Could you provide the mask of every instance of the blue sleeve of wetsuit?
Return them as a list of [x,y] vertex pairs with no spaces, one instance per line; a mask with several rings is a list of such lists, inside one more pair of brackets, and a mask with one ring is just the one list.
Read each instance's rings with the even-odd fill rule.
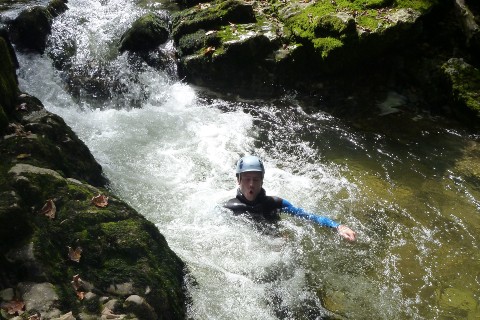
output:
[[316,222],[320,225],[329,227],[334,228],[338,227],[340,224],[326,217],[320,216],[306,212],[305,210],[301,208],[295,207],[288,201],[284,199],[282,199],[282,211],[283,211],[292,215]]

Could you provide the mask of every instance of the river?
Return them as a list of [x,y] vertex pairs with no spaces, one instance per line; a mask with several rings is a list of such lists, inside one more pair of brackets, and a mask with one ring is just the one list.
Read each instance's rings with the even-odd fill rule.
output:
[[[315,111],[291,93],[274,100],[248,100],[219,98],[208,94],[172,76],[173,65],[168,72],[160,72],[140,63],[132,64],[126,54],[119,55],[115,48],[119,38],[132,22],[147,10],[162,10],[162,5],[154,2],[135,3],[127,0],[79,0],[68,2],[69,10],[55,20],[47,52],[55,55],[74,43],[78,51],[70,59],[73,71],[113,85],[107,100],[80,90],[74,97],[68,89],[69,74],[55,69],[49,55],[19,54],[20,68],[18,72],[21,89],[39,98],[48,110],[61,116],[88,146],[111,182],[109,188],[155,224],[173,249],[187,264],[190,276],[186,279],[192,300],[187,313],[193,319],[478,319],[480,315],[480,190],[479,175],[480,151],[479,136],[436,124],[415,128],[415,120],[407,126],[392,124],[390,130],[362,130],[348,122],[321,111]],[[264,159],[266,170],[264,186],[268,194],[281,196],[294,204],[344,223],[357,230],[358,240],[349,244],[331,230],[284,214],[276,230],[265,230],[245,219],[233,216],[221,208],[221,203],[234,196],[236,188],[234,170],[237,159],[244,154],[256,154]],[[171,42],[161,49],[170,52]]]

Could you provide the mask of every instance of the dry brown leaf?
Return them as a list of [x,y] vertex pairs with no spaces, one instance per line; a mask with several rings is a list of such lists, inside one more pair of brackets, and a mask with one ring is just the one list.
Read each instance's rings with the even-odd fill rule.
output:
[[82,251],[83,251],[81,247],[76,247],[78,248],[74,249],[69,246],[68,247],[69,252],[68,255],[70,259],[71,260],[77,262],[80,260]]
[[76,291],[77,296],[79,300],[83,300],[85,297],[85,292],[81,291]]
[[108,206],[108,197],[102,194],[100,194],[92,198],[92,200],[91,200],[94,205],[98,207],[104,207]]
[[204,55],[212,55],[215,51],[216,50],[215,47],[211,46],[209,47],[207,47],[204,51]]
[[56,207],[52,199],[49,199],[38,213],[42,215],[44,215],[51,219],[54,219],[55,217],[56,211]]
[[25,304],[23,301],[17,300],[12,300],[7,302],[3,302],[2,301],[1,308],[5,310],[8,314],[13,315],[17,314],[20,315],[24,312],[23,310],[25,306]]
[[75,290],[75,291],[79,291],[83,284],[83,280],[80,278],[79,274],[73,276],[73,280],[71,281],[72,285]]

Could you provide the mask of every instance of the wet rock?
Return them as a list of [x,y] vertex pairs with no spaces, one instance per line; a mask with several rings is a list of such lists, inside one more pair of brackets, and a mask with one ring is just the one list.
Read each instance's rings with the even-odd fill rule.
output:
[[61,312],[54,306],[59,302],[59,297],[55,291],[55,286],[52,284],[47,282],[41,283],[29,283],[19,283],[17,289],[20,294],[21,300],[25,302],[25,309],[27,312],[30,311],[38,312],[45,318],[54,318],[60,316]]
[[133,283],[131,282],[125,282],[127,283],[117,284],[113,284],[108,287],[107,292],[117,295],[123,295],[123,296],[132,294],[133,292]]
[[47,37],[51,32],[51,26],[53,17],[49,10],[45,7],[35,6],[22,11],[19,16],[12,21],[10,28],[10,32],[13,43],[17,45],[17,47],[25,50],[29,50],[40,53],[44,53],[46,46],[46,41]]
[[9,301],[14,299],[15,295],[14,289],[12,288],[7,288],[0,291],[0,299],[3,301]]
[[201,29],[208,30],[215,30],[222,26],[227,26],[230,24],[240,24],[251,23],[256,21],[252,5],[244,3],[240,1],[232,0],[228,0],[226,1],[216,1],[205,5],[192,8],[176,13],[172,17],[172,35],[177,43],[184,36],[195,32]]
[[480,70],[476,68],[460,58],[451,58],[441,67],[447,79],[454,103],[457,108],[453,110],[457,116],[463,118],[467,122],[476,123],[480,116]]
[[67,4],[67,0],[52,0],[48,3],[47,8],[48,12],[49,11],[53,18],[54,18],[65,12],[68,8]]
[[46,274],[38,260],[36,258],[34,252],[33,241],[26,244],[17,248],[13,248],[8,252],[6,253],[5,257],[7,261],[15,265],[18,271],[30,275],[29,280],[34,281],[46,281]]
[[9,30],[12,41],[19,49],[36,52],[41,54],[44,53],[48,36],[51,32],[51,28],[54,18],[67,10],[66,1],[60,0],[52,0],[46,7],[42,6],[36,6],[30,7],[21,12],[13,21],[11,21]]
[[125,309],[128,313],[132,313],[136,315],[139,319],[152,320],[156,320],[157,316],[155,313],[153,308],[147,303],[145,299],[137,295],[130,295],[125,301],[124,305]]
[[8,114],[14,110],[16,101],[18,94],[18,83],[16,75],[16,56],[12,55],[11,44],[7,37],[0,35],[0,61],[2,62],[0,65],[0,133],[5,130],[8,123]]
[[474,14],[465,0],[455,0],[455,11],[460,23],[463,32],[465,36],[466,46],[472,49],[473,54],[478,56],[480,53],[480,27],[478,21],[480,20]]
[[165,14],[147,13],[135,21],[132,26],[121,38],[119,50],[121,52],[127,51],[136,52],[146,52],[154,49],[166,42],[169,36],[168,26],[169,22],[168,16]]

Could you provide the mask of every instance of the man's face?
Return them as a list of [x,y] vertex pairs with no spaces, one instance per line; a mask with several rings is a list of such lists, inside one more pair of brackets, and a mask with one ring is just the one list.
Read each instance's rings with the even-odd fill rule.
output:
[[247,200],[254,201],[260,192],[263,184],[263,176],[261,172],[247,172],[240,174],[238,181],[240,190]]

